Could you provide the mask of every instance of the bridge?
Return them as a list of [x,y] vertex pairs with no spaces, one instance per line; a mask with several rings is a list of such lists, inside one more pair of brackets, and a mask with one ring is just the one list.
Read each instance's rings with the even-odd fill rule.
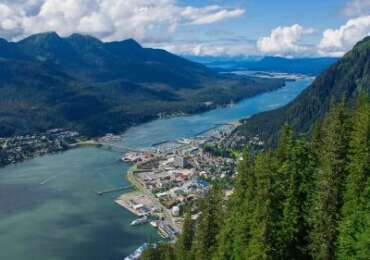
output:
[[120,152],[127,150],[131,152],[139,152],[141,151],[127,146],[126,146],[114,143],[100,143],[102,149],[112,150]]

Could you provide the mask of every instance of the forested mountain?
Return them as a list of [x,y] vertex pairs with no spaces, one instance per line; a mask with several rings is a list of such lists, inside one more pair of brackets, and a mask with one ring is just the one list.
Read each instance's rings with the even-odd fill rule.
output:
[[[56,64],[60,69],[91,80],[98,81],[105,81],[121,79],[143,82],[161,82],[169,84],[172,87],[195,87],[202,76],[209,77],[213,73],[204,66],[191,62],[162,50],[150,49],[142,48],[138,43],[133,40],[126,40],[119,42],[103,43],[97,39],[87,35],[75,34],[65,38],[61,38],[55,33],[44,33],[31,36],[17,43],[16,46],[29,56],[40,61]],[[183,82],[183,86],[177,86]]]
[[351,104],[355,95],[359,89],[369,94],[370,88],[370,37],[367,37],[356,45],[350,52],[324,72],[318,76],[314,82],[293,101],[284,107],[274,110],[255,115],[250,118],[243,121],[243,125],[236,130],[236,135],[251,137],[252,136],[258,135],[269,144],[274,143],[280,129],[284,123],[288,123],[299,133],[306,133],[310,131],[314,122],[318,119],[323,117],[328,110],[331,102],[346,97]]
[[[365,38],[337,63],[317,78],[315,82],[294,101],[282,109],[257,115],[244,123],[239,132],[253,135],[257,133],[270,138],[279,132],[275,148],[250,152],[248,146],[244,148],[243,157],[238,166],[232,194],[227,200],[224,195],[222,183],[214,182],[208,196],[199,203],[186,210],[182,233],[175,244],[161,244],[145,252],[142,259],[224,260],[247,259],[341,259],[368,259],[370,252],[370,98],[369,94],[370,76],[370,38]],[[192,209],[199,216],[195,221],[190,218]],[[310,130],[310,136],[300,134]]]
[[247,58],[239,57],[233,58],[223,57],[225,58],[219,57],[215,58],[209,57],[193,57],[189,56],[190,59],[221,71],[230,71],[243,70],[260,71],[307,74],[308,75],[317,75],[319,74],[333,64],[339,59],[337,58],[326,57],[320,58],[295,58],[273,57],[269,56],[261,58],[262,57],[253,57]]
[[134,40],[106,43],[90,36],[75,34],[65,38],[60,37],[55,33],[44,33],[34,35],[15,43],[0,39],[0,136],[5,136],[46,130],[55,127],[71,128],[90,136],[102,135],[108,132],[120,132],[133,125],[156,118],[161,114],[169,114],[181,112],[190,113],[201,111],[220,105],[281,87],[284,81],[279,80],[267,80],[219,74],[200,64],[192,62],[162,50],[143,48]]
[[190,208],[187,209],[182,233],[175,244],[160,244],[154,249],[145,252],[142,259],[168,260],[175,259],[191,260],[272,259],[344,259],[368,259],[370,251],[370,96],[362,93],[358,96],[354,110],[350,111],[344,101],[332,106],[324,120],[317,123],[311,140],[294,138],[293,130],[288,126],[284,126],[276,149],[262,152],[255,156],[250,154],[248,149],[244,149],[243,158],[239,165],[233,193],[228,200],[224,199],[222,188],[216,182],[207,197],[201,202],[198,219],[194,222],[190,216]]

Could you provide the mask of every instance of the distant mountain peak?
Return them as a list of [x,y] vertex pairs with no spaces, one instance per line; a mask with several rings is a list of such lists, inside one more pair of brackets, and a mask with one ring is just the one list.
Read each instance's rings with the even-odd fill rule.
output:
[[129,39],[128,39],[121,41],[121,43],[129,46],[132,47],[142,48],[142,46],[135,40],[131,38]]
[[6,39],[2,38],[0,38],[0,44],[9,44],[9,43]]
[[26,38],[19,42],[36,41],[34,40],[39,41],[55,40],[59,40],[62,38],[55,32],[43,32],[45,33],[40,33],[32,35]]
[[78,33],[74,33],[72,34],[68,37],[66,38],[69,39],[74,39],[85,40],[92,41],[101,42],[100,40],[90,35]]

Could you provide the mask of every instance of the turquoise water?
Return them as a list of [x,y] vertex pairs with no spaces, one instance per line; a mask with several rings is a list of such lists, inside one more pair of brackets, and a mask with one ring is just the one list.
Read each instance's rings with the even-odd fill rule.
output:
[[[0,169],[0,259],[19,260],[89,259],[110,260],[121,259],[146,241],[155,241],[159,239],[154,229],[148,225],[132,227],[128,224],[136,217],[113,202],[119,193],[108,194],[98,197],[95,192],[128,184],[123,178],[128,166],[118,160],[126,150],[116,151],[93,148],[80,148],[61,153],[42,157]],[[279,107],[287,103],[299,94],[311,82],[310,78],[288,83],[284,88],[243,101],[232,107],[221,108],[198,115],[158,120],[132,128],[126,132],[120,144],[128,149],[144,148],[161,141],[193,136],[220,123],[247,117],[256,113]]]

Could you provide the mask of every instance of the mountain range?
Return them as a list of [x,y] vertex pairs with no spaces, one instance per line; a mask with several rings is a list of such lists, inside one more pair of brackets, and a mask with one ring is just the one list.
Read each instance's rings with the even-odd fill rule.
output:
[[306,58],[296,58],[274,57],[270,56],[262,57],[255,56],[249,57],[206,57],[186,56],[192,60],[204,64],[219,71],[236,71],[240,70],[263,71],[273,72],[294,73],[310,75],[316,76],[333,64],[338,60],[338,58],[330,57]]
[[75,129],[88,136],[96,136],[111,132],[118,133],[133,125],[157,118],[160,115],[170,115],[176,113],[192,113],[202,111],[234,101],[278,88],[285,83],[281,80],[271,80],[217,73],[203,65],[193,62],[159,49],[144,48],[133,39],[106,43],[87,35],[75,34],[64,38],[54,33],[43,33],[30,36],[18,42],[9,42],[0,38],[0,136],[28,133],[58,127]]
[[284,107],[274,110],[255,115],[250,118],[243,121],[241,126],[233,133],[240,136],[251,137],[258,135],[269,144],[274,144],[280,129],[286,123],[293,127],[299,133],[306,134],[310,132],[315,122],[319,119],[323,118],[329,109],[331,103],[345,98],[349,104],[353,104],[354,98],[359,91],[369,94],[370,90],[370,37],[367,37],[355,45],[353,49],[337,62],[319,75],[312,84],[305,90],[294,100]]

